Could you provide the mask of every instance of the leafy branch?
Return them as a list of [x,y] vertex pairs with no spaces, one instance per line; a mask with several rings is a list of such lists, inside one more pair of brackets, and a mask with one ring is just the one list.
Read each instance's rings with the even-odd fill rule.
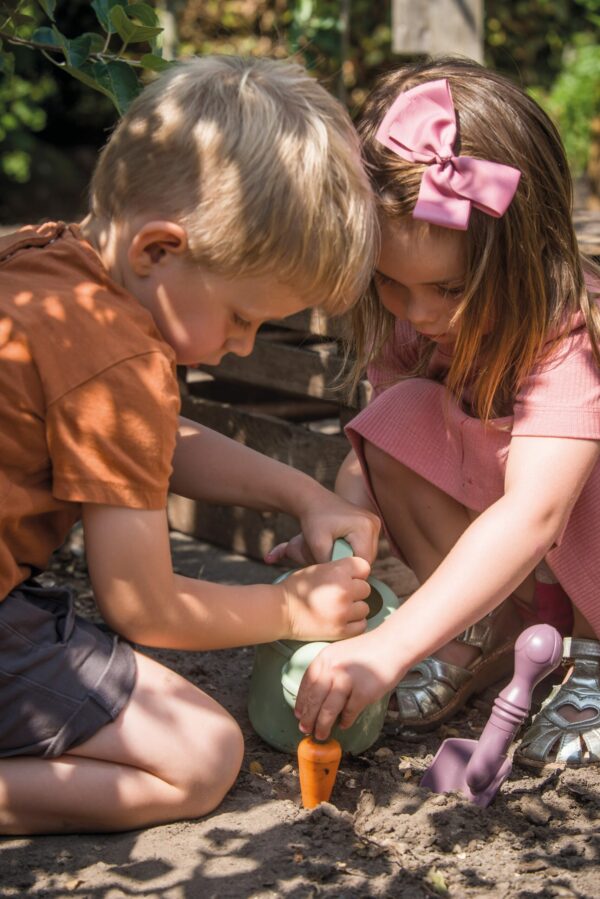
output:
[[[142,70],[159,71],[172,64],[163,58],[159,40],[162,30],[156,10],[146,3],[123,0],[92,0],[91,5],[99,24],[99,31],[68,37],[58,27],[56,19],[56,0],[36,0],[48,23],[40,26],[33,4],[27,0],[9,4],[0,0],[0,71],[11,75],[14,71],[14,55],[6,49],[6,45],[29,48],[41,52],[52,64],[88,86],[109,97],[121,115],[142,87],[138,75]],[[132,45],[141,52],[131,51]]]

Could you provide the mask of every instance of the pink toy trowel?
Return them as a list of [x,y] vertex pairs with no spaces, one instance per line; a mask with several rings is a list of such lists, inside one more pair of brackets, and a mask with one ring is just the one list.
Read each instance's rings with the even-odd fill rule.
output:
[[562,655],[562,638],[555,628],[547,624],[539,624],[528,628],[519,637],[515,645],[515,672],[512,680],[496,699],[491,714],[479,740],[452,738],[444,741],[420,783],[434,792],[462,791],[471,802],[483,807],[488,806],[512,769],[512,762],[506,754],[519,728],[528,715],[535,686],[559,665]]

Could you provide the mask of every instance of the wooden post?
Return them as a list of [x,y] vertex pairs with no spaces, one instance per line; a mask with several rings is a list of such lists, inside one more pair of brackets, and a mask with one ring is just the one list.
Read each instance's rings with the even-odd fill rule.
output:
[[448,54],[468,57],[483,63],[483,0],[416,0],[392,0],[392,48],[395,53],[404,54],[424,54],[432,56]]

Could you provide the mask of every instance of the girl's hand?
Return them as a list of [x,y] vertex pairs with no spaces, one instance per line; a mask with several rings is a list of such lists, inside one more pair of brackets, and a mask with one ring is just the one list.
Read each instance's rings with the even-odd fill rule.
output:
[[286,543],[279,544],[267,553],[264,558],[266,563],[273,564],[287,558],[301,565],[328,561],[331,557],[333,542],[339,538],[344,538],[351,545],[355,555],[365,559],[370,563],[374,561],[377,553],[380,524],[379,516],[324,489],[316,502],[308,504],[306,511],[300,517],[302,532]]
[[365,600],[370,595],[370,587],[366,580],[370,572],[370,566],[364,559],[353,557],[304,568],[291,574],[277,585],[282,590],[287,623],[285,638],[304,641],[325,640],[338,640],[364,633],[369,607]]
[[307,669],[300,685],[294,713],[299,720],[299,729],[306,734],[312,734],[316,739],[326,740],[339,715],[338,725],[343,729],[350,727],[363,709],[369,704],[378,700],[393,688],[402,676],[402,672],[398,673],[398,659],[393,657],[393,645],[387,648],[376,630],[356,638],[333,644],[322,650]]

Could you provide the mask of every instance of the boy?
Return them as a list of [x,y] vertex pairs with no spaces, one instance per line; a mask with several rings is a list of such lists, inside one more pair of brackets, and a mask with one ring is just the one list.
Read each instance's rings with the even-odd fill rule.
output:
[[[230,716],[203,692],[122,641],[75,617],[67,591],[43,589],[34,579],[77,519],[83,519],[88,565],[96,601],[108,625],[125,639],[150,646],[200,650],[290,638],[344,638],[364,631],[369,567],[376,550],[378,519],[328,492],[310,478],[192,422],[180,421],[175,365],[217,364],[225,353],[249,354],[260,323],[321,303],[336,312],[357,301],[370,276],[376,240],[376,215],[351,123],[339,104],[298,66],[270,61],[207,57],[179,64],[145,89],[118,126],[100,158],[92,183],[90,213],[79,226],[51,223],[19,231],[0,242],[0,636],[1,644],[0,833],[122,830],[207,813],[219,803],[237,776],[243,752],[240,730]],[[278,585],[222,586],[179,576],[172,571],[165,508],[168,489],[193,498],[284,511],[297,516],[314,559],[325,563],[336,536],[349,538],[358,557],[307,568]]]

